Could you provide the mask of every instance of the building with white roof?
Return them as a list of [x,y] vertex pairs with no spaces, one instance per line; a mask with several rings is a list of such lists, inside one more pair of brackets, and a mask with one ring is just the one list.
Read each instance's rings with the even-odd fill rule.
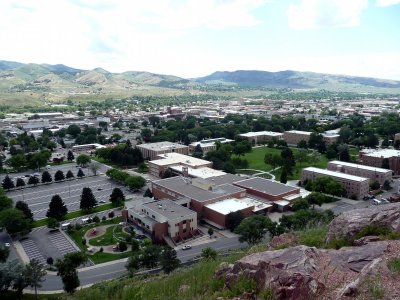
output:
[[303,184],[308,181],[313,181],[317,178],[322,177],[330,177],[334,179],[340,183],[345,190],[348,197],[357,199],[361,199],[368,194],[369,190],[369,179],[365,177],[361,177],[344,173],[323,169],[312,167],[307,167],[309,168],[304,168],[302,172],[301,181]]
[[327,169],[333,171],[340,172],[357,176],[369,178],[369,179],[378,181],[382,186],[385,181],[392,181],[392,171],[387,169],[379,168],[358,164],[340,161],[332,161],[328,163]]
[[[201,178],[205,179],[213,177],[225,175],[226,173],[222,171],[213,169],[208,167],[194,168],[190,167],[186,167],[185,171],[185,166],[181,165],[175,165],[173,166],[169,166],[172,171],[172,172],[180,175],[183,174],[190,177],[195,178]],[[187,172],[186,174],[184,173]]]
[[196,142],[189,144],[189,153],[193,153],[199,144],[204,154],[208,152],[209,151],[216,150],[217,148],[216,142],[218,142],[222,144],[235,142],[234,141],[234,140],[223,138],[217,138],[213,139],[207,139]]
[[282,133],[269,131],[260,131],[258,132],[249,132],[241,134],[239,134],[240,137],[248,139],[248,141],[254,144],[258,144],[264,142],[272,140],[274,138],[278,140],[282,139],[283,135]]
[[[390,169],[396,175],[400,175],[400,151],[392,149],[381,149],[377,150],[373,149],[365,149],[360,151],[359,158],[360,162],[364,165],[380,168],[388,164]],[[386,163],[385,161],[386,158]]]
[[151,160],[156,159],[159,155],[169,153],[178,153],[186,155],[190,154],[189,153],[189,147],[185,145],[163,141],[165,142],[152,143],[142,144],[135,146],[142,152],[143,158]]

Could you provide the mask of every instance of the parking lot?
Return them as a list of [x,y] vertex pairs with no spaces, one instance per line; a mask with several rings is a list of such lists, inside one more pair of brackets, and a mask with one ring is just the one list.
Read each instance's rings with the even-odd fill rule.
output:
[[[31,209],[35,219],[45,218],[48,207],[52,197],[57,194],[61,196],[69,211],[79,210],[81,193],[83,188],[87,187],[91,188],[99,204],[104,203],[109,203],[109,197],[114,187],[119,187],[123,191],[126,197],[133,195],[128,189],[112,181],[105,175],[98,175],[96,176],[84,177],[81,179],[74,179],[61,182],[54,182],[49,184],[36,186],[8,192],[7,194],[14,202],[21,201],[25,201]],[[65,174],[70,168],[76,177],[77,170],[70,166],[63,168]],[[62,168],[53,168],[52,172],[54,172]],[[88,169],[82,169],[87,175]]]

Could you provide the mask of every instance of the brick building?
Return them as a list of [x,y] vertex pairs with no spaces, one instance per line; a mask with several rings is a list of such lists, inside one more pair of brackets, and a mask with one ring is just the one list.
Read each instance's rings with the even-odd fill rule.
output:
[[214,138],[216,139],[211,139],[203,140],[189,144],[189,152],[191,155],[199,144],[203,152],[203,154],[207,153],[209,151],[215,150],[217,149],[216,142],[218,142],[222,144],[235,142],[234,141],[234,140],[223,138]]
[[159,159],[152,160],[148,162],[149,168],[149,173],[154,176],[161,177],[160,174],[162,174],[169,168],[173,166],[178,166],[187,167],[193,169],[197,169],[205,167],[212,167],[212,162],[206,160],[200,159],[190,156],[174,152],[174,153],[159,154],[158,157]]
[[352,175],[369,178],[370,180],[374,180],[378,181],[382,186],[385,181],[392,181],[392,172],[391,170],[373,167],[357,164],[347,162],[337,161],[332,161],[328,163],[327,169],[333,171],[340,172]]
[[384,160],[386,159],[388,160],[390,171],[391,169],[396,176],[400,174],[400,150],[388,149],[375,150],[373,149],[365,149],[359,152],[359,160],[361,164],[378,168],[382,168],[384,164]]
[[289,130],[291,131],[285,131],[283,134],[283,138],[286,142],[287,144],[292,145],[296,145],[301,141],[305,141],[308,143],[310,138],[311,132],[294,130]]
[[142,199],[142,201],[135,201],[128,206],[123,214],[126,221],[132,222],[141,228],[145,232],[151,235],[153,240],[158,243],[164,243],[166,238],[169,238],[176,242],[182,241],[192,237],[198,234],[197,221],[197,213],[170,200],[163,200],[157,201]]
[[186,155],[190,154],[189,153],[189,147],[185,145],[175,143],[167,142],[159,142],[157,143],[150,143],[137,145],[136,147],[141,151],[144,158],[145,159],[151,160],[156,159],[159,155],[167,153],[178,153]]
[[348,197],[353,197],[357,199],[363,199],[364,196],[368,195],[369,189],[369,178],[361,177],[339,172],[336,172],[329,170],[312,167],[303,168],[301,180],[303,184],[306,181],[313,181],[319,177],[330,177],[334,179],[340,183],[345,190]]
[[274,138],[278,140],[280,140],[283,138],[283,134],[278,132],[265,131],[261,131],[259,132],[249,132],[241,134],[239,134],[240,137],[245,138],[250,142],[253,144],[258,144],[272,140]]

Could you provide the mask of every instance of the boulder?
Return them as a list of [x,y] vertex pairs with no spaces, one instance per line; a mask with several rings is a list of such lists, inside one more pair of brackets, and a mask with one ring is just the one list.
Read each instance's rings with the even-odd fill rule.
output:
[[363,237],[354,241],[353,241],[352,245],[355,246],[360,246],[365,245],[369,243],[379,241],[381,240],[379,236],[367,236]]
[[351,240],[364,228],[372,224],[394,231],[400,231],[400,203],[394,203],[392,204],[380,205],[367,208],[357,209],[342,213],[334,219],[332,221],[329,225],[326,240],[328,243],[335,239],[337,240],[344,239]]
[[278,236],[274,236],[271,240],[269,244],[269,248],[272,250],[276,249],[280,249],[289,247],[296,246],[297,244],[297,238],[295,234],[291,233],[285,233]]

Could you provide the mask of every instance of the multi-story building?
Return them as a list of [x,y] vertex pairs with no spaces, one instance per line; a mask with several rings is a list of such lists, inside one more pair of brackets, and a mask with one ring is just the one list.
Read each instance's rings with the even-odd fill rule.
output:
[[199,144],[203,152],[203,154],[207,153],[209,151],[215,150],[217,149],[216,142],[220,142],[221,144],[230,143],[234,142],[234,140],[223,138],[214,138],[216,139],[211,139],[203,140],[189,144],[189,152],[191,155]]
[[392,170],[395,175],[400,175],[400,151],[392,149],[383,149],[379,150],[369,149],[365,149],[359,152],[359,160],[361,164],[374,167],[381,168],[386,165],[384,161],[386,158],[389,165],[390,170]]
[[198,234],[197,221],[197,213],[170,200],[163,200],[157,201],[144,199],[141,201],[132,201],[127,203],[127,207],[123,215],[125,220],[133,222],[145,232],[151,235],[153,240],[158,243],[166,242],[165,240],[168,236],[175,242],[183,241]]
[[192,169],[196,169],[204,167],[212,167],[212,162],[206,160],[200,159],[190,156],[181,154],[174,152],[170,153],[162,154],[157,155],[159,159],[152,160],[148,162],[149,168],[149,173],[154,176],[159,177],[163,177],[162,174],[168,169],[173,166],[189,167]]
[[283,134],[283,138],[286,142],[287,144],[292,145],[297,145],[300,141],[304,141],[308,142],[310,138],[311,132],[294,130],[289,130],[291,131],[285,131]]
[[330,177],[338,181],[346,191],[348,197],[358,199],[362,199],[368,194],[369,190],[369,178],[361,177],[339,172],[323,169],[313,167],[303,168],[301,180],[303,184],[307,181],[313,181],[317,178],[322,177]]
[[324,131],[326,132],[322,133],[323,139],[327,145],[330,145],[338,142],[338,141],[340,137],[338,128],[334,130]]
[[364,165],[340,161],[330,161],[328,164],[327,169],[333,171],[340,172],[352,175],[369,178],[370,180],[374,180],[378,181],[382,186],[385,181],[392,181],[392,171],[387,169],[372,167]]
[[137,145],[137,148],[141,151],[144,158],[150,160],[156,159],[159,155],[167,153],[178,153],[186,155],[190,154],[189,153],[189,147],[185,145],[175,143],[167,142],[160,142],[156,143],[150,143]]
[[250,142],[253,144],[258,144],[272,140],[274,138],[278,140],[282,140],[283,134],[278,132],[265,131],[261,131],[259,132],[249,132],[241,134],[239,134],[239,136],[245,138]]

